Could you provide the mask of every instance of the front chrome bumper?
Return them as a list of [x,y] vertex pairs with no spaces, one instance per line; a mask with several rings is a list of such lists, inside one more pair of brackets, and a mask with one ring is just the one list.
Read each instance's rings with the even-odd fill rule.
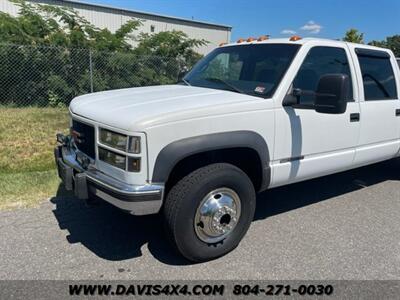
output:
[[124,183],[105,174],[96,169],[91,164],[84,168],[77,158],[78,152],[67,145],[62,145],[55,148],[54,154],[58,170],[58,175],[62,180],[67,190],[73,191],[76,196],[81,199],[87,199],[90,191],[93,194],[117,207],[134,215],[144,215],[157,213],[161,208],[163,199],[164,185],[158,184],[133,185]]

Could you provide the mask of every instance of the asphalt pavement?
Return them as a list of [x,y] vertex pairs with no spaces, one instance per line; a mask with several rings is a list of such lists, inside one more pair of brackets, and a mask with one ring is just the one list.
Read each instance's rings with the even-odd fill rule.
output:
[[0,279],[181,279],[339,279],[400,279],[400,162],[393,160],[355,170],[267,191],[258,196],[256,216],[246,236],[237,249],[223,257],[207,263],[193,264],[183,259],[173,251],[164,237],[162,223],[156,216],[134,217],[126,214],[103,202],[90,207],[67,193],[60,187],[58,195],[36,208],[0,212]]

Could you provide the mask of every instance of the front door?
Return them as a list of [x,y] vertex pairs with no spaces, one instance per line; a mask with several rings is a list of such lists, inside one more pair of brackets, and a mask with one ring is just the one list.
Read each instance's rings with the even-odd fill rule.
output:
[[360,127],[359,118],[358,88],[354,79],[354,68],[348,48],[344,45],[339,47],[337,43],[326,41],[317,45],[310,42],[304,45],[292,66],[290,82],[289,92],[293,89],[299,89],[307,94],[299,97],[299,103],[304,104],[312,104],[320,77],[327,74],[347,74],[351,80],[351,87],[348,97],[348,103],[346,112],[342,114],[323,114],[311,109],[301,109],[290,107],[283,107],[282,103],[278,103],[276,111],[276,124],[274,158],[272,165],[273,175],[272,186],[277,186],[287,183],[295,182],[329,174],[350,168],[352,165],[358,140]]

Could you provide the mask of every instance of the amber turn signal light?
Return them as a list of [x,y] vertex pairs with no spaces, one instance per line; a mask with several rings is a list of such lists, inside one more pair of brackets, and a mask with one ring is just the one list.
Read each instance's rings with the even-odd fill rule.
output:
[[299,36],[295,35],[295,36],[290,37],[290,41],[297,41],[303,39]]
[[260,36],[257,40],[258,41],[262,41],[270,39],[269,38],[269,36],[267,35],[262,35],[264,36]]

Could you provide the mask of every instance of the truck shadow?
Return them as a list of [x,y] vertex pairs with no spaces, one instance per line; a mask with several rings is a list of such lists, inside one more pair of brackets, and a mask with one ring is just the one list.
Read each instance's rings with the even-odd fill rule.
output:
[[104,201],[99,200],[98,202],[89,205],[84,201],[78,199],[68,192],[60,185],[56,196],[50,200],[55,206],[53,213],[58,222],[60,229],[68,231],[67,240],[70,244],[80,243],[96,255],[101,258],[112,261],[121,261],[139,257],[143,255],[142,251],[145,251],[146,245],[154,257],[169,264],[178,265],[189,263],[174,252],[163,232],[163,224],[161,218],[157,215],[143,216],[139,217],[130,215],[121,211]]
[[257,198],[257,207],[254,220],[264,219],[272,216],[326,200],[358,190],[370,186],[389,180],[400,180],[400,159],[395,159],[340,173],[277,188],[271,189],[259,194]]
[[[151,216],[135,217],[122,212],[103,201],[99,202],[94,205],[88,206],[84,201],[78,200],[60,186],[56,196],[50,200],[55,206],[53,212],[61,230],[68,230],[67,241],[72,244],[80,243],[100,258],[112,261],[122,261],[140,257],[147,250],[160,262],[171,265],[187,265],[191,263],[174,252],[163,232],[163,225],[160,217],[156,215]],[[388,180],[400,180],[400,161],[393,160],[366,167],[284,187],[277,188],[263,192],[258,196],[255,220],[260,220],[319,202]]]

